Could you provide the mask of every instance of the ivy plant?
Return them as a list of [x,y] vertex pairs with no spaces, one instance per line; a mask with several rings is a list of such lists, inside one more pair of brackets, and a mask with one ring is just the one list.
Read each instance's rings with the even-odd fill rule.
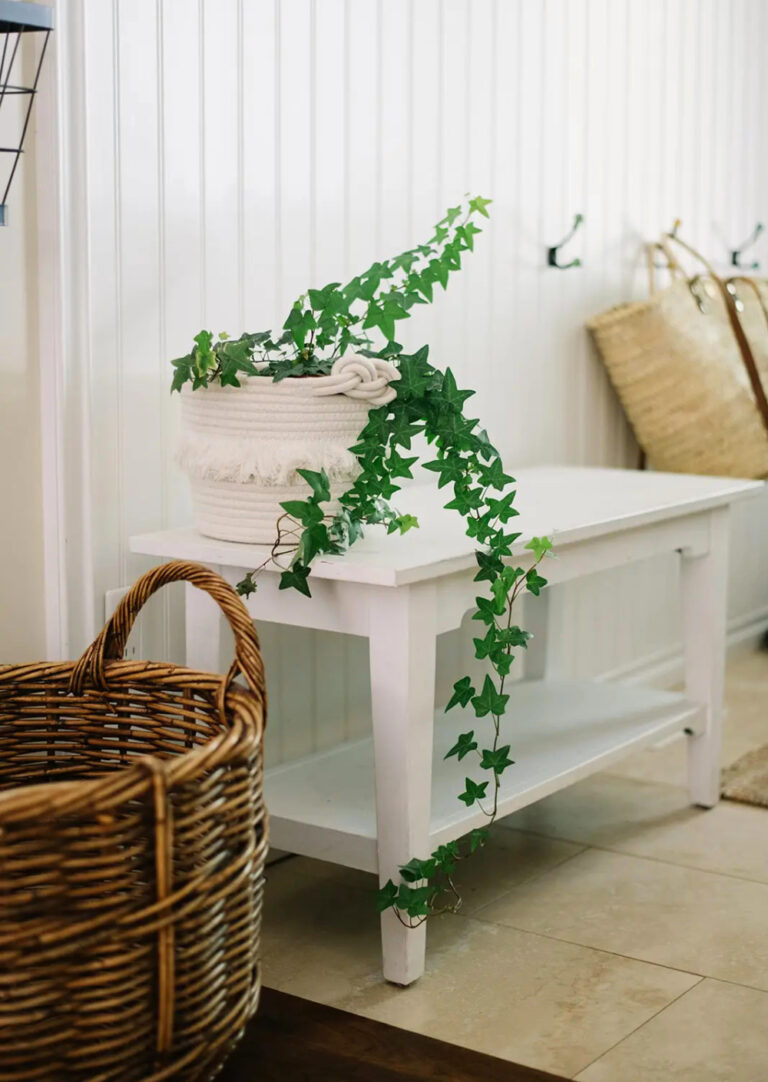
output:
[[[450,275],[461,268],[462,253],[474,250],[474,237],[482,231],[475,222],[478,217],[488,217],[489,200],[478,195],[450,208],[434,228],[431,239],[391,259],[374,263],[367,271],[352,278],[346,285],[334,281],[319,289],[310,289],[294,302],[279,334],[268,331],[244,334],[235,340],[223,333],[216,338],[208,329],[199,332],[189,353],[174,360],[173,390],[180,390],[188,382],[196,390],[214,382],[237,387],[243,377],[262,375],[278,380],[329,374],[334,361],[349,351],[395,359],[403,349],[396,341],[396,324],[409,317],[414,306],[432,303],[436,286],[447,289]],[[378,352],[371,350],[378,343]]]
[[298,470],[309,489],[305,498],[286,501],[276,527],[276,540],[264,561],[237,585],[244,597],[256,590],[259,572],[277,563],[281,568],[280,589],[294,589],[311,597],[311,567],[318,555],[343,553],[372,524],[384,525],[388,533],[402,533],[419,526],[416,516],[399,512],[390,502],[419,460],[412,443],[423,436],[434,457],[422,463],[449,497],[444,506],[464,517],[467,535],[475,542],[477,594],[473,619],[479,623],[474,652],[487,668],[479,688],[468,674],[456,680],[446,711],[461,707],[474,719],[445,756],[459,763],[464,787],[456,796],[481,822],[464,838],[441,845],[431,854],[416,854],[399,869],[399,882],[388,881],[378,894],[378,910],[392,909],[403,923],[414,928],[436,912],[455,911],[462,902],[453,878],[458,863],[482,845],[498,812],[502,776],[515,764],[501,728],[509,700],[506,685],[517,649],[526,648],[530,635],[513,622],[516,601],[524,591],[537,596],[546,583],[538,569],[552,547],[549,539],[534,537],[523,547],[529,558],[519,565],[512,550],[521,535],[514,531],[516,485],[480,422],[465,413],[465,404],[475,391],[460,388],[451,369],[432,366],[427,345],[408,355],[395,340],[395,326],[417,304],[431,301],[436,283],[446,288],[450,273],[461,266],[461,254],[473,248],[476,215],[487,217],[489,200],[477,197],[447,211],[429,242],[385,262],[378,263],[343,287],[336,283],[306,293],[295,302],[278,338],[270,332],[244,335],[235,340],[201,331],[190,354],[174,361],[173,390],[191,381],[194,390],[215,381],[237,387],[242,376],[265,375],[277,379],[328,374],[335,359],[350,350],[390,360],[399,369],[395,400],[372,410],[353,450],[361,469],[355,481],[340,497],[338,513],[325,513],[332,492],[325,471]]

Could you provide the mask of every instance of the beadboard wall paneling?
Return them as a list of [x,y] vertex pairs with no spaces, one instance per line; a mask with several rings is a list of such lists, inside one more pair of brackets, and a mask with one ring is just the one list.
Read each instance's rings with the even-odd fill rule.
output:
[[[173,463],[179,400],[168,397],[169,359],[185,351],[200,326],[233,332],[278,324],[305,286],[345,278],[374,260],[426,237],[445,206],[469,191],[493,196],[492,219],[461,274],[429,310],[420,310],[404,331],[407,345],[430,341],[435,360],[477,389],[476,407],[510,466],[557,462],[631,467],[637,459],[635,444],[582,326],[589,314],[647,290],[639,245],[680,216],[685,233],[725,269],[729,250],[768,214],[768,117],[763,43],[768,39],[768,4],[756,0],[205,0],[58,0],[58,47],[60,141],[59,196],[67,213],[62,242],[62,409],[65,497],[60,534],[62,567],[76,566],[59,646],[75,654],[102,624],[104,591],[130,582],[146,565],[126,550],[129,535],[186,521],[190,513],[185,483]],[[264,626],[272,705],[271,756],[277,760],[361,731],[367,714],[365,642]],[[575,584],[566,595],[565,663],[583,673],[632,671],[649,662],[667,664],[678,649],[674,562],[662,562]],[[737,511],[730,612],[734,630],[768,619],[768,500]],[[180,656],[179,607],[175,600],[158,604],[145,626],[143,649],[150,655]],[[563,256],[581,256],[583,268],[560,272],[546,267],[546,247],[564,235],[577,211],[587,220]],[[450,636],[442,645],[441,671],[448,674],[467,650]],[[768,264],[768,242],[762,237],[753,253]]]

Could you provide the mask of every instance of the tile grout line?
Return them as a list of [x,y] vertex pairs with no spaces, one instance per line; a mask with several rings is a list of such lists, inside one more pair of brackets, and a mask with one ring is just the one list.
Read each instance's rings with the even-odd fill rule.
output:
[[523,927],[517,924],[503,923],[478,916],[479,911],[462,919],[478,921],[477,922],[501,928],[507,928],[524,934],[536,936],[556,942],[563,943],[630,961],[695,977],[714,981],[757,992],[768,996],[768,989],[722,976],[699,972],[637,956],[625,954],[605,947],[598,947],[593,944]]
[[[590,848],[588,844],[572,842],[567,844],[579,846],[577,850],[564,856],[548,867],[534,871],[520,879],[508,890],[504,891],[493,899],[484,903],[471,912],[453,914],[459,916],[473,917],[477,913],[501,900],[524,883],[529,883],[537,880],[586,852]],[[561,839],[547,839],[558,841]]]
[[762,989],[702,973],[632,955],[627,955],[615,950],[604,947],[597,947],[592,944],[573,939],[568,939],[541,931],[537,931],[514,924],[500,922],[474,915],[462,918],[466,920],[475,920],[479,923],[500,928],[505,928],[528,935],[536,936],[553,942],[562,943],[629,961],[689,976],[693,978],[716,980],[768,994],[768,990]]
[[631,1030],[620,1039],[588,1063],[579,1069],[571,1078],[577,1082],[580,1075],[602,1059],[662,1014],[672,1006],[691,992],[707,978],[701,977],[696,983],[676,996],[647,1019]]
[[681,868],[741,882],[745,882],[768,887],[768,880],[754,879],[748,876],[738,875],[732,872],[718,871],[687,863],[675,861],[654,856],[634,853],[608,846],[585,842],[574,838],[558,836],[536,831],[513,827],[504,828],[525,835],[582,846],[582,852],[586,850],[593,850],[669,866]]

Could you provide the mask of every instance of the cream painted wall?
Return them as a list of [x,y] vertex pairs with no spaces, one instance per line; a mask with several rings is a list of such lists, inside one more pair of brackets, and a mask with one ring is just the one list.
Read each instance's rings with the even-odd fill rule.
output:
[[[37,328],[35,163],[34,133],[30,132],[28,147],[15,178],[9,199],[9,225],[0,229],[0,663],[42,659],[45,655],[44,587],[42,529],[41,438],[39,391],[39,357]],[[0,145],[6,145],[11,131],[17,131],[19,99],[6,99],[0,112]]]

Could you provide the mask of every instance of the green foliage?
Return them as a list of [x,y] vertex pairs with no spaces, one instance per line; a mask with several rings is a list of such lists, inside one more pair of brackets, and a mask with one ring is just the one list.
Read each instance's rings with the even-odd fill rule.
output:
[[[514,603],[522,592],[538,594],[546,582],[537,569],[552,547],[548,538],[532,538],[523,549],[532,556],[528,567],[518,566],[512,551],[520,535],[507,526],[517,515],[514,482],[478,420],[465,415],[465,407],[473,392],[459,387],[452,371],[431,366],[427,346],[407,355],[394,339],[395,327],[416,304],[432,301],[435,285],[446,287],[450,273],[460,267],[462,251],[471,250],[477,230],[472,215],[488,216],[488,201],[477,196],[468,202],[463,218],[461,207],[450,208],[437,225],[432,240],[389,261],[377,263],[343,287],[336,283],[309,292],[294,304],[276,343],[269,334],[214,341],[203,331],[190,355],[175,362],[174,389],[190,379],[195,388],[216,379],[233,378],[256,356],[272,379],[328,372],[334,359],[349,348],[394,361],[400,372],[393,402],[372,410],[353,450],[362,468],[358,478],[340,498],[340,511],[331,517],[322,506],[331,498],[328,478],[323,472],[299,471],[307,486],[307,497],[284,502],[276,543],[262,567],[288,557],[279,585],[310,596],[311,565],[318,556],[343,552],[371,525],[382,524],[388,533],[403,533],[419,526],[415,516],[399,513],[389,502],[410,474],[418,456],[408,454],[416,437],[425,437],[434,457],[423,464],[446,492],[445,506],[460,514],[476,547],[478,592],[473,615],[483,631],[474,639],[475,655],[488,667],[479,691],[467,674],[456,681],[446,709],[462,709],[470,723],[444,757],[461,762],[465,788],[457,796],[484,826],[474,827],[464,838],[441,845],[428,856],[415,856],[399,869],[399,884],[389,880],[377,894],[378,911],[393,909],[400,921],[414,928],[434,913],[458,910],[461,900],[452,878],[458,864],[484,843],[497,813],[502,776],[513,764],[510,743],[502,744],[500,728],[510,700],[504,686],[517,648],[526,648],[530,635],[512,622]],[[238,591],[247,597],[255,588],[259,567],[238,584]],[[385,343],[375,352],[368,331],[378,330]],[[487,729],[481,743],[477,721]],[[254,348],[247,358],[243,340]]]
[[[476,420],[463,415],[468,392],[459,389],[450,370],[440,371],[429,363],[427,346],[412,354],[398,357],[403,378],[397,383],[397,397],[390,404],[371,410],[354,450],[363,470],[349,490],[340,497],[341,511],[334,518],[322,517],[321,503],[326,493],[322,477],[303,474],[311,490],[306,500],[283,504],[298,537],[293,541],[291,565],[280,582],[309,594],[308,571],[313,556],[345,550],[370,524],[383,523],[389,533],[415,526],[411,516],[398,514],[388,501],[398,490],[404,461],[413,466],[414,458],[400,455],[417,435],[425,436],[435,456],[427,465],[447,492],[445,506],[457,510],[465,520],[468,534],[477,541],[475,580],[479,587],[474,615],[484,630],[474,641],[476,656],[489,666],[479,691],[468,674],[455,681],[446,710],[458,708],[490,727],[489,738],[480,744],[477,727],[467,726],[445,757],[475,764],[478,776],[464,776],[464,789],[457,797],[490,825],[496,818],[501,777],[513,764],[510,744],[501,741],[501,723],[510,700],[504,686],[517,648],[526,648],[531,635],[512,622],[514,602],[522,592],[538,593],[545,582],[536,569],[552,548],[548,538],[534,538],[524,546],[534,563],[526,569],[509,560],[518,535],[507,531],[506,524],[514,515],[514,479],[504,472],[499,456]],[[456,866],[486,840],[485,828],[475,828],[466,838],[411,860],[400,871],[400,884],[389,881],[378,894],[379,910],[393,908],[403,922],[414,927],[433,913],[456,910],[461,902],[452,878]],[[325,528],[324,538],[315,534]],[[240,585],[247,588],[250,577]]]
[[[217,382],[225,386],[239,386],[242,377],[262,375],[278,381],[288,377],[307,377],[328,374],[335,360],[349,352],[380,356],[396,362],[403,348],[396,340],[396,325],[409,317],[414,306],[433,302],[435,285],[446,290],[450,275],[461,267],[461,252],[474,250],[474,237],[481,232],[473,220],[474,216],[488,217],[487,208],[491,201],[479,196],[449,210],[434,229],[431,239],[386,261],[376,263],[347,283],[332,282],[320,289],[310,289],[295,300],[278,336],[269,331],[243,335],[235,341],[222,332],[216,340],[211,332],[203,329],[196,337],[190,353],[171,362],[175,369],[170,390],[177,391],[189,382],[195,390]],[[448,402],[458,404],[473,391],[458,391],[452,376],[447,373],[444,393]],[[425,389],[411,386],[418,394]]]
[[446,754],[445,759],[457,754],[459,761],[472,751],[478,749],[478,744],[474,737],[474,731],[470,731],[466,733],[460,734],[457,742]]

